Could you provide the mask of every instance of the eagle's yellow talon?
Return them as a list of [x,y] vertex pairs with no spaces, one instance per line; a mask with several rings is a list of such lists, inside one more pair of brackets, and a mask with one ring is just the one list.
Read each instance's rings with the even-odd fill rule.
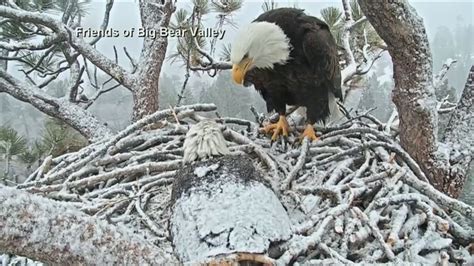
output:
[[273,133],[271,140],[275,141],[277,140],[279,135],[283,135],[284,137],[288,137],[289,133],[289,125],[287,121],[285,116],[280,116],[278,122],[274,124],[270,124],[265,126],[263,130],[266,134],[271,133]]
[[301,136],[300,135],[300,140],[301,142],[304,138],[305,137],[309,137],[307,138],[311,141],[315,141],[319,140],[319,137],[317,137],[313,126],[310,124],[308,124],[305,129]]

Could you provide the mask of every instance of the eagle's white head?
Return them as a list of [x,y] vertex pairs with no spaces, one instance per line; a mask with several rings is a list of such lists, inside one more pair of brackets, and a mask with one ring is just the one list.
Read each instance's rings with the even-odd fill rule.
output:
[[184,152],[183,163],[190,163],[197,160],[209,158],[220,155],[230,154],[226,141],[218,124],[211,120],[204,120],[192,126],[191,126],[185,138],[183,146]]
[[232,45],[230,58],[233,65],[232,74],[234,81],[238,84],[243,84],[246,72],[253,68],[273,68],[275,64],[284,64],[289,58],[291,46],[288,38],[281,28],[277,24],[261,21],[263,22],[253,22],[239,31],[235,40]]

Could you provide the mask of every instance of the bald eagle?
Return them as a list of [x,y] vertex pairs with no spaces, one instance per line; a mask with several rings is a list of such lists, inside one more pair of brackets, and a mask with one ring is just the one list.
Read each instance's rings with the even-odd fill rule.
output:
[[183,161],[184,164],[191,163],[195,161],[211,158],[217,156],[226,155],[230,153],[227,147],[226,141],[218,124],[212,120],[204,120],[191,127],[186,135],[183,147],[184,152]]
[[279,113],[279,119],[277,123],[268,125],[263,128],[266,133],[273,133],[272,140],[276,140],[279,135],[288,136],[289,126],[285,116],[287,105],[306,107],[306,127],[301,137],[307,137],[311,140],[317,140],[313,125],[316,121],[325,123],[331,112],[338,112],[336,98],[342,101],[341,82],[341,74],[336,43],[326,23],[315,17],[306,15],[303,10],[294,8],[279,8],[263,13],[246,27],[241,29],[231,47],[232,77],[236,83],[246,86],[254,85],[255,89],[259,91],[266,103],[268,113],[274,110]]

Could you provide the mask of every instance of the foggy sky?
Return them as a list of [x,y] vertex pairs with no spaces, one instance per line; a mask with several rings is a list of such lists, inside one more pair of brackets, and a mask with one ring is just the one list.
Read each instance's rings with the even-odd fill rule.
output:
[[[419,15],[423,18],[429,39],[432,39],[438,27],[443,26],[453,29],[458,23],[462,25],[473,24],[474,0],[441,1],[439,0],[418,0],[414,1],[409,1],[415,8]],[[112,10],[109,27],[121,30],[140,27],[140,21],[138,7],[138,1],[123,0],[116,1]],[[121,37],[117,38],[103,38],[98,45],[99,50],[111,58],[113,58],[113,51],[112,46],[115,44],[120,52],[125,45],[131,54],[138,58],[142,40],[139,38],[130,38]],[[335,6],[342,9],[340,0],[329,1],[303,0],[293,0],[291,1],[278,1],[278,7],[289,6],[293,6],[295,2],[299,8],[303,8],[307,14],[319,16],[321,9],[330,6]],[[233,19],[237,25],[243,25],[249,22],[262,13],[261,5],[264,1],[244,1],[243,8],[234,14]],[[105,7],[105,1],[100,1],[96,0],[91,3],[89,10],[89,14],[84,21],[83,26],[98,29],[102,22],[103,14]],[[223,44],[229,43],[233,40],[236,30],[230,26],[226,26],[226,34],[223,40],[219,42],[218,48],[221,48]],[[163,67],[163,71],[176,72],[182,70],[178,64],[171,65],[167,61]],[[205,18],[204,22],[206,27],[213,27],[216,21],[212,13]],[[178,8],[184,8],[191,11],[191,1],[184,1],[178,0]],[[169,38],[168,54],[172,51],[176,42],[176,38]],[[129,64],[122,52],[121,62],[125,67]]]

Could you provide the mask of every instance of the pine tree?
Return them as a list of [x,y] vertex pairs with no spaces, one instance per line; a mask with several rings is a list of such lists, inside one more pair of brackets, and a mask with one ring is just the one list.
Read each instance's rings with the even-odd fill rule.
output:
[[19,135],[17,131],[10,127],[6,126],[2,126],[0,129],[0,155],[2,155],[2,160],[4,160],[5,165],[4,163],[3,180],[6,185],[9,177],[11,166],[11,161],[14,157],[19,155],[26,151],[27,147],[27,142],[25,138]]
[[[367,42],[370,46],[369,52],[378,48],[382,44],[382,40],[375,31],[368,21],[361,22],[353,30],[351,35],[352,37],[350,41],[351,46],[357,61],[362,61],[362,50],[365,43],[365,38],[367,38]],[[344,27],[343,28],[344,18],[342,10],[337,7],[330,6],[321,10],[320,17],[329,27],[331,32],[335,39],[337,44],[341,46]],[[352,0],[350,3],[352,18],[356,21],[362,18],[363,14],[356,0]]]
[[[90,0],[69,1],[63,0],[33,0],[29,1],[19,0],[14,3],[23,10],[34,12],[44,12],[56,14],[62,14],[63,20],[66,23],[72,23],[75,21],[81,20],[87,13]],[[49,51],[31,52],[21,52],[17,55],[23,59],[19,63],[28,71],[33,69],[42,74],[49,71],[53,71],[52,66],[58,63],[62,60],[66,60],[61,50],[65,48],[58,44],[54,48]],[[6,20],[5,23],[1,23],[0,27],[1,37],[4,38],[17,41],[23,41],[30,40],[38,36],[37,32],[25,27],[25,24],[15,20]],[[0,2],[0,6],[5,4]]]
[[76,151],[86,146],[88,141],[76,131],[71,128],[67,125],[59,120],[55,119],[50,119],[45,122],[44,128],[44,132],[41,140],[42,150],[43,148],[46,152],[54,157],[67,153]]
[[[200,51],[207,50],[210,56],[214,56],[216,51],[217,41],[216,37],[207,39],[201,36],[192,36],[191,32],[203,28],[203,18],[212,13],[216,15],[218,19],[215,29],[221,29],[227,25],[235,25],[231,19],[231,15],[242,7],[243,0],[210,1],[208,0],[193,0],[193,9],[190,11],[183,9],[176,11],[169,28],[176,29],[186,30],[183,37],[178,38],[177,48],[169,57],[172,63],[179,63],[185,67],[185,75],[184,82],[178,93],[177,105],[182,104],[182,100],[187,96],[189,98],[192,94],[186,92],[188,83],[191,75],[191,70],[203,65],[208,60]],[[229,46],[223,46],[223,53],[224,55],[230,51]],[[207,73],[213,77],[217,74],[217,70],[211,70]]]
[[362,96],[360,100],[358,109],[362,111],[367,110],[373,108],[377,108],[373,111],[373,115],[382,121],[387,121],[390,115],[393,108],[391,100],[390,93],[393,84],[389,83],[385,83],[381,84],[378,80],[379,75],[374,73],[367,79],[367,87],[363,92]]
[[446,59],[455,57],[455,43],[453,34],[450,29],[444,26],[440,26],[437,30],[434,38],[432,42],[433,64],[433,68],[435,72],[440,70],[442,66]]

